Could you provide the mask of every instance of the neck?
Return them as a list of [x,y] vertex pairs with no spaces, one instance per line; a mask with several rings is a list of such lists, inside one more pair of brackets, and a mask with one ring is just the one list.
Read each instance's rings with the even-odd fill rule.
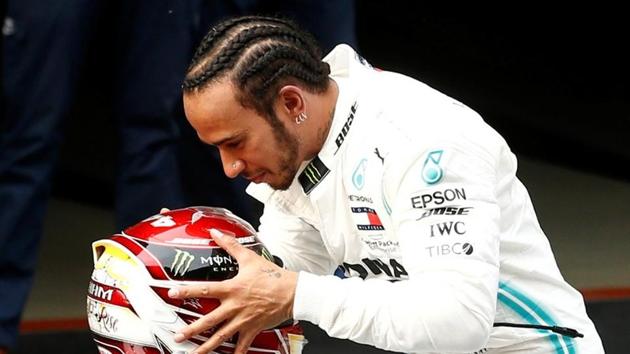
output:
[[316,125],[314,131],[312,146],[308,151],[305,157],[305,161],[314,158],[322,148],[328,136],[332,123],[339,93],[338,84],[330,78],[329,85],[325,92],[318,96],[318,101],[314,106],[318,110],[313,112],[314,121]]

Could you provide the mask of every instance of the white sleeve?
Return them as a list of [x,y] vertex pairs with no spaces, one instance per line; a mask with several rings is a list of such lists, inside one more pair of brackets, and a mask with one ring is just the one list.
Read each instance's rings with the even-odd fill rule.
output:
[[[383,280],[341,279],[313,275],[303,272],[299,275],[294,307],[294,318],[309,321],[319,326],[332,336],[369,344],[388,350],[404,352],[475,352],[484,347],[489,337],[495,315],[499,270],[499,232],[498,221],[500,213],[496,198],[497,164],[505,146],[497,136],[488,133],[489,138],[481,138],[484,143],[465,141],[466,137],[455,141],[451,140],[415,155],[400,153],[394,162],[387,167],[383,192],[390,203],[393,226],[400,243],[403,264],[409,275],[408,280],[391,283]],[[429,153],[442,150],[440,166],[444,175],[438,183],[428,185],[422,177]],[[459,192],[457,199],[453,194],[444,199],[446,189]],[[451,229],[451,234],[446,234],[445,227]],[[445,233],[440,235],[438,225]]]
[[271,204],[265,204],[260,226],[258,236],[263,243],[273,255],[281,259],[285,268],[294,271],[306,271],[315,274],[332,274],[337,266],[330,257],[322,241],[319,231],[299,217],[289,215],[280,211]]

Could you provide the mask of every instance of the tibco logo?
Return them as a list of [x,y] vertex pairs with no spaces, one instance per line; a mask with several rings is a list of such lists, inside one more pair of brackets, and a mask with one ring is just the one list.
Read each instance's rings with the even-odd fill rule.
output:
[[473,252],[473,246],[469,243],[455,243],[451,244],[444,244],[436,246],[432,246],[426,247],[430,257],[439,256],[443,256],[451,254],[460,255],[471,255]]

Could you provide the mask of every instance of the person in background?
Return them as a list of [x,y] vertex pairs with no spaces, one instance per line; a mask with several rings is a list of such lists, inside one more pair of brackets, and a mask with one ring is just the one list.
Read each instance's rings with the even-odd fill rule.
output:
[[[0,145],[0,354],[15,345],[20,318],[32,284],[48,198],[60,143],[63,138],[63,124],[75,102],[82,72],[93,70],[112,72],[111,82],[92,82],[88,85],[113,87],[111,103],[119,136],[118,157],[115,193],[116,228],[120,230],[153,213],[159,206],[216,205],[228,208],[249,220],[257,219],[257,211],[242,189],[243,181],[231,182],[216,169],[221,163],[215,152],[183,138],[195,134],[185,122],[181,102],[181,80],[196,44],[210,25],[227,16],[251,13],[282,13],[304,23],[331,45],[339,40],[356,42],[353,1],[204,1],[196,0],[157,2],[147,0],[125,1],[63,0],[58,1],[8,0],[3,18],[2,59],[2,103]],[[107,22],[107,34],[112,45],[98,41],[96,24]],[[94,67],[85,68],[87,52],[97,50],[100,58]],[[101,134],[95,130],[84,134]]]

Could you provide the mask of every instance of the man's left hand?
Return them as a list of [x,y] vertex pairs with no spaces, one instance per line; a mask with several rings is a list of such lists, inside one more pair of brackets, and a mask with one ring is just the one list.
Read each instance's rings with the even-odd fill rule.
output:
[[263,330],[276,326],[292,317],[293,303],[297,279],[297,273],[283,269],[239,244],[235,238],[212,228],[211,235],[217,244],[235,258],[239,265],[239,272],[234,278],[219,282],[206,282],[200,285],[184,286],[171,289],[168,294],[173,298],[215,298],[220,300],[220,306],[184,328],[180,332],[175,334],[175,341],[181,342],[210,328],[218,326],[210,339],[196,350],[194,354],[205,354],[219,346],[237,333],[239,334],[234,354],[246,354],[249,347],[255,336]]

